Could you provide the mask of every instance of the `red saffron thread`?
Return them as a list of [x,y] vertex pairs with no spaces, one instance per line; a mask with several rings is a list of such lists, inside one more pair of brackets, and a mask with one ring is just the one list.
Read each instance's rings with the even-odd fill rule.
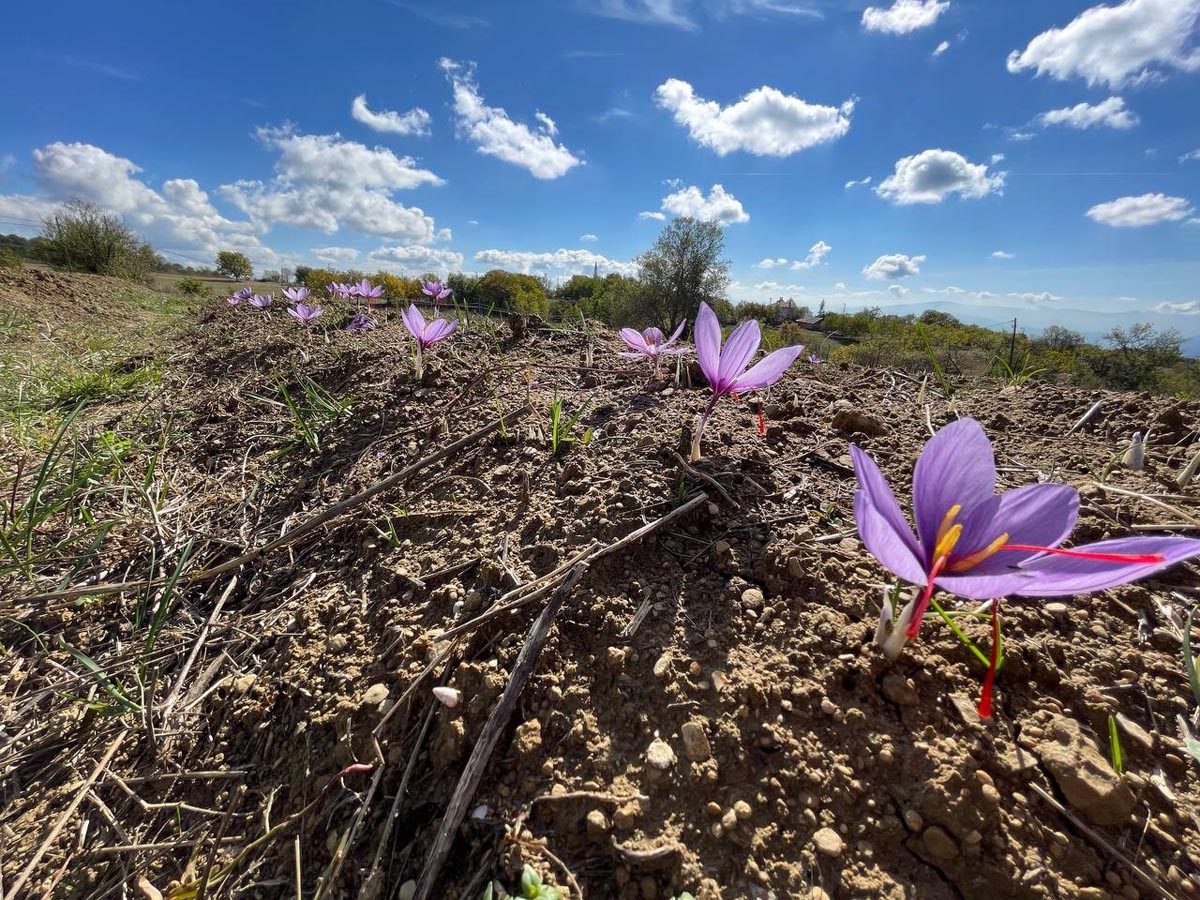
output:
[[757,404],[758,422],[759,435],[765,435],[766,429],[761,399],[759,399]]
[[1101,553],[1055,548],[1050,548],[1018,544],[1004,544],[999,550],[1027,552],[1040,552],[1082,559],[1106,562],[1138,564],[1151,564],[1165,562],[1166,557],[1162,554],[1127,554]]
[[948,557],[944,555],[935,562],[928,574],[927,584],[917,605],[907,629],[907,638],[911,640],[916,638],[923,617],[935,588],[934,582],[947,562]]
[[998,651],[1000,643],[1000,626],[998,612],[1000,602],[997,598],[993,603],[991,608],[993,637],[988,671],[984,681],[978,709],[979,716],[984,719],[990,719],[992,714],[994,684],[998,661]]

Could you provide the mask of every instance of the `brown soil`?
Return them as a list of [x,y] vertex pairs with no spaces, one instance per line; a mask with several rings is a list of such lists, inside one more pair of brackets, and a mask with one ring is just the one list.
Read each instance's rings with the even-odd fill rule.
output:
[[[530,401],[535,411],[236,573],[179,588],[150,661],[139,674],[141,589],[80,599],[28,599],[36,589],[14,577],[0,586],[3,601],[3,882],[11,886],[61,821],[32,872],[29,896],[154,897],[244,854],[211,896],[306,897],[393,897],[420,873],[460,774],[501,694],[542,601],[497,618],[449,643],[432,635],[479,614],[514,585],[549,574],[591,543],[611,544],[704,490],[698,510],[592,564],[566,602],[488,766],[433,897],[476,897],[489,874],[511,884],[524,861],[565,890],[568,868],[588,897],[665,898],[686,889],[699,898],[1073,898],[1200,897],[1197,764],[1180,745],[1177,722],[1193,705],[1169,611],[1185,615],[1200,581],[1190,564],[1150,582],[1064,602],[1008,601],[996,718],[981,722],[975,711],[983,670],[936,616],[892,667],[871,646],[885,575],[854,536],[848,443],[858,441],[902,489],[929,430],[959,415],[979,418],[995,442],[1004,487],[1050,478],[1080,486],[1085,502],[1076,541],[1197,522],[1195,488],[1180,493],[1173,480],[1195,449],[1198,403],[1045,385],[961,384],[951,405],[900,372],[793,370],[765,401],[766,435],[760,437],[753,399],[722,406],[709,427],[699,471],[724,488],[683,472],[674,458],[706,389],[658,381],[618,357],[614,334],[476,324],[435,349],[427,383],[415,385],[401,326],[394,320],[368,335],[344,335],[333,311],[311,332],[283,316],[215,306],[174,350],[159,394],[135,411],[92,409],[81,442],[108,428],[135,440],[134,472],[154,457],[153,484],[165,484],[155,515],[123,496],[96,497],[92,514],[113,521],[98,558],[43,563],[37,591],[171,574],[190,539],[192,573],[249,550]],[[354,405],[311,449],[298,442],[275,377],[299,394],[299,372]],[[555,458],[548,445],[549,407],[556,393],[594,434]],[[58,636],[143,702],[145,712],[116,715],[109,695]],[[1107,467],[1135,429],[1155,433],[1144,472]],[[1120,714],[1126,775],[1116,776],[1107,759],[1109,714]],[[1076,435],[1065,432],[1099,398],[1103,411]],[[433,700],[438,683],[462,692],[455,708]],[[990,626],[982,619],[964,627],[986,648]],[[374,767],[321,790],[353,762]],[[299,823],[253,842],[312,802]]]

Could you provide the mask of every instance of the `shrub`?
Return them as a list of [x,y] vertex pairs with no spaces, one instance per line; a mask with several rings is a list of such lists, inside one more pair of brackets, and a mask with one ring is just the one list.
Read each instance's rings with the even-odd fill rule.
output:
[[23,260],[11,250],[7,248],[0,248],[0,268],[23,268]]
[[89,201],[74,199],[43,221],[42,232],[50,262],[71,270],[143,280],[158,266],[158,257],[152,248],[144,242],[118,217],[106,213]]
[[384,297],[391,301],[411,300],[422,297],[420,280],[413,278],[407,278],[381,271],[371,277],[372,284],[384,287]]
[[178,292],[188,297],[201,297],[208,293],[207,286],[199,278],[182,278],[177,285]]

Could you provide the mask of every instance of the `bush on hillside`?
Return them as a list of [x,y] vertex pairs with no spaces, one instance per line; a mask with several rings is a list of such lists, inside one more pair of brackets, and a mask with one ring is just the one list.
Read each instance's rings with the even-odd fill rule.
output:
[[70,270],[145,281],[157,267],[159,260],[154,250],[137,236],[121,218],[106,213],[89,201],[76,199],[70,201],[43,221],[42,230],[48,262]]

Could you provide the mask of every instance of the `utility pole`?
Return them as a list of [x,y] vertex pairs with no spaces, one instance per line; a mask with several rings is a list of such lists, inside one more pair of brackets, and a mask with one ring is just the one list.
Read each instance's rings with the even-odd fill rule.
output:
[[1015,347],[1015,343],[1017,332],[1017,319],[1015,316],[1012,323],[1012,331],[1010,341],[1010,345],[1008,357],[1008,364],[1010,372],[1012,371],[1014,362]]

